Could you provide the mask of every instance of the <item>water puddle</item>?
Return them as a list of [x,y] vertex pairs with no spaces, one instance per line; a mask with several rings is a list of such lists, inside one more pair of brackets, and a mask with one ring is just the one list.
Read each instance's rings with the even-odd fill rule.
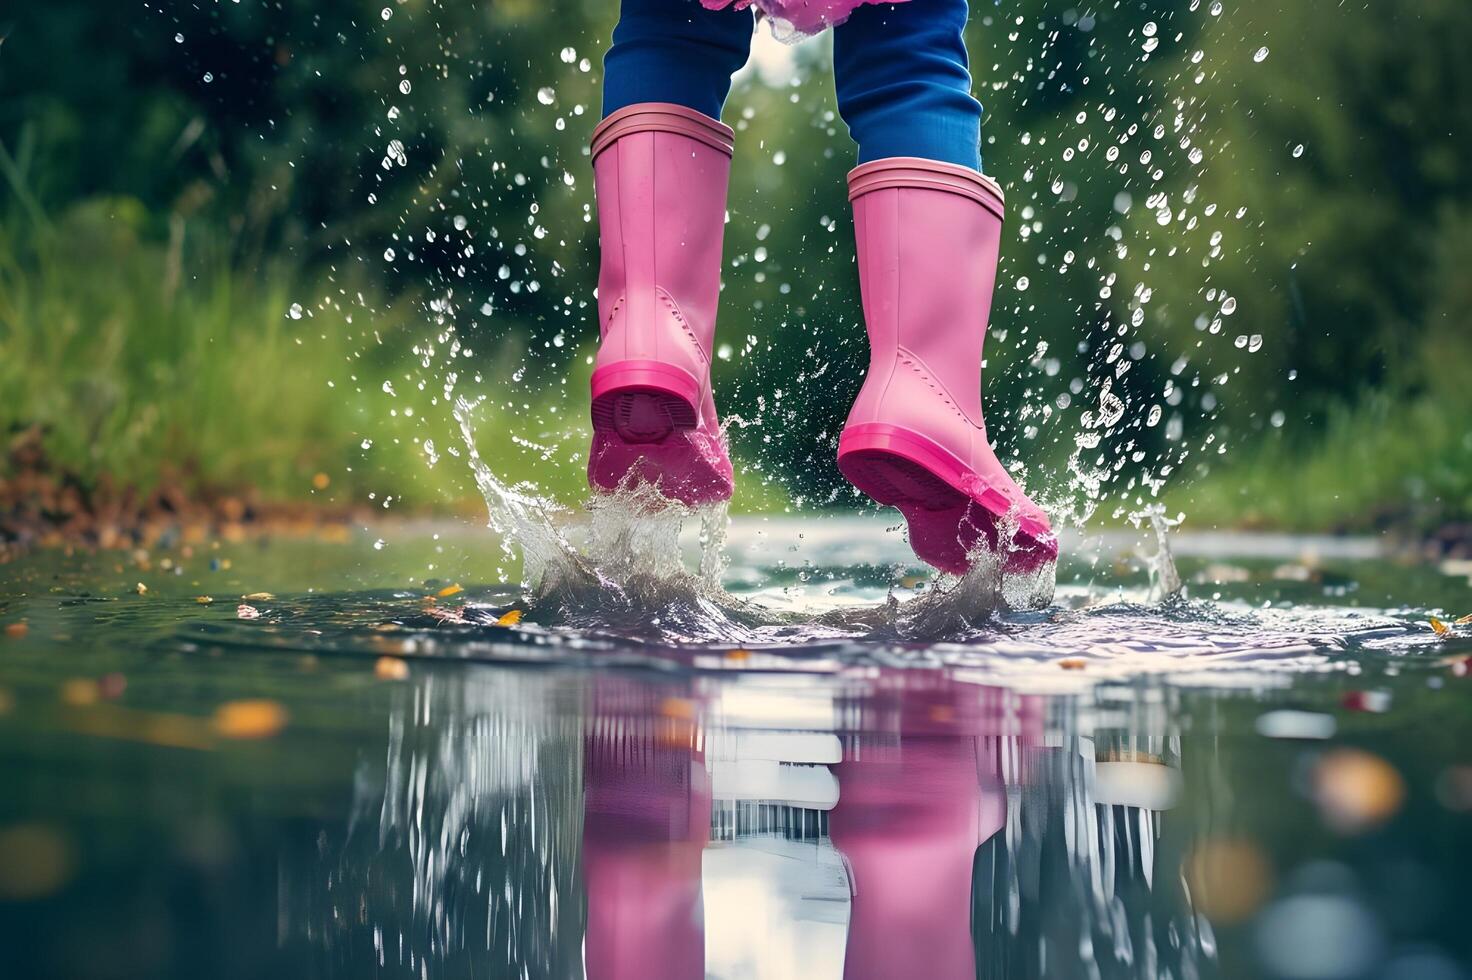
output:
[[[360,543],[268,542],[136,556],[39,555],[7,567],[0,660],[0,752],[11,789],[0,802],[0,921],[23,931],[20,975],[144,976],[757,977],[1273,977],[1462,976],[1472,954],[1457,902],[1472,784],[1462,746],[1472,743],[1472,623],[1458,623],[1467,585],[1441,572],[1275,538],[1244,558],[1216,539],[1175,538],[1162,511],[1140,513],[1138,539],[1068,543],[1060,569],[1012,581],[988,554],[963,578],[928,574],[885,520],[846,515],[739,517],[667,507],[646,488],[598,497],[574,513],[499,480],[474,450],[469,407],[462,405],[466,452],[504,552],[479,528],[369,529]],[[520,561],[520,580],[485,583],[478,570]]]

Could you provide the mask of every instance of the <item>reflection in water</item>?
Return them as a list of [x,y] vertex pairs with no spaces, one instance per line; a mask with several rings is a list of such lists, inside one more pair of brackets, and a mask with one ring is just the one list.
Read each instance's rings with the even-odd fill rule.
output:
[[1212,939],[1202,931],[1180,886],[1177,864],[1161,855],[1162,825],[1181,793],[1179,740],[1168,737],[1144,737],[1129,731],[1097,731],[1091,736],[1078,731],[1075,717],[1061,716],[1044,744],[1029,746],[1023,754],[1020,781],[1009,786],[1008,827],[977,854],[977,937],[980,976],[1195,977],[1210,971]]
[[402,687],[403,702],[389,716],[386,750],[361,761],[354,775],[352,810],[347,823],[327,822],[310,847],[283,854],[280,936],[283,945],[303,941],[320,951],[324,976],[357,976],[382,966],[393,976],[487,976],[568,977],[579,973],[584,916],[577,875],[582,774],[578,717],[551,703],[560,690],[535,674],[481,672],[451,684]]
[[1211,971],[1212,937],[1192,912],[1179,879],[1159,858],[1162,819],[1182,792],[1180,742],[1157,728],[1153,715],[1114,705],[1105,714],[1121,728],[1083,730],[1080,702],[1032,697],[965,682],[944,672],[874,669],[836,679],[481,672],[482,681],[401,689],[407,703],[391,715],[385,751],[358,766],[351,819],[339,837],[324,829],[308,847],[283,850],[281,940],[314,948],[326,974],[351,975],[370,965],[397,975],[565,977],[882,977],[1197,976]]
[[588,902],[586,956],[589,977],[700,977],[704,975],[703,909],[701,900],[702,854],[711,826],[711,781],[703,759],[702,741],[692,701],[626,679],[603,676],[592,681],[590,712],[584,738],[583,885]]

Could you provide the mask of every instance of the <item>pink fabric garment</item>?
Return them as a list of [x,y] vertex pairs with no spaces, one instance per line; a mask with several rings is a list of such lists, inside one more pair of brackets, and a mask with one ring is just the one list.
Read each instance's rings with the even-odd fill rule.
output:
[[856,8],[866,3],[889,2],[905,2],[905,0],[699,0],[708,9],[723,9],[734,5],[738,10],[754,5],[759,12],[784,28],[776,33],[781,38],[786,30],[799,35],[813,35],[845,21]]

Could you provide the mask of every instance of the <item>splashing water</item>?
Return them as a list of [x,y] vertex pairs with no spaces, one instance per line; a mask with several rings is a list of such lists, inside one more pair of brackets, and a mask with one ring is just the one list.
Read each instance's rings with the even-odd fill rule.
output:
[[[857,630],[910,639],[955,636],[987,627],[998,613],[1046,607],[1053,599],[1055,566],[1051,561],[1024,573],[1005,572],[1006,551],[991,552],[982,534],[973,548],[970,571],[961,576],[943,574],[917,597],[901,603],[892,593],[881,606],[821,612],[815,622],[810,611],[780,611],[733,595],[721,585],[729,560],[725,546],[729,522],[726,502],[693,508],[662,497],[657,486],[630,479],[614,493],[594,493],[586,506],[587,519],[579,529],[562,508],[526,487],[509,487],[495,475],[476,447],[473,419],[476,406],[462,397],[454,410],[471,468],[487,508],[489,527],[499,535],[505,549],[519,551],[523,561],[522,583],[543,622],[590,630],[650,628],[671,640],[759,641],[766,632],[804,626],[832,636],[850,635]],[[700,522],[698,571],[690,572],[681,558],[680,535],[691,520]],[[998,522],[999,541],[1013,541],[1017,519],[1010,515]]]
[[1152,553],[1139,555],[1145,562],[1150,581],[1150,598],[1159,601],[1181,593],[1183,585],[1173,559],[1169,539],[1169,531],[1181,523],[1182,518],[1166,518],[1163,505],[1153,504],[1140,511],[1129,515],[1131,521],[1137,528],[1146,520],[1155,536],[1156,550]]

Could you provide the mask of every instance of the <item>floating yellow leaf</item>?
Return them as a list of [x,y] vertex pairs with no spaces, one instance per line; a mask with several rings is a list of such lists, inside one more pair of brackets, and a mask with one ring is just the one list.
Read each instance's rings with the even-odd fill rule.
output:
[[268,592],[256,592],[242,596],[242,599],[248,601],[269,601],[275,599],[274,595]]
[[1443,636],[1447,635],[1451,632],[1451,628],[1446,625],[1443,621],[1435,617],[1431,617],[1429,622],[1432,629],[1438,636]]
[[283,706],[274,701],[266,699],[244,699],[227,702],[219,706],[214,715],[212,725],[216,733],[223,737],[233,739],[260,739],[276,736],[287,724],[287,713]]
[[5,634],[12,638],[19,638],[27,635],[29,628],[26,622],[21,621],[9,623],[5,627]]
[[751,651],[740,649],[735,649],[729,651],[725,654],[725,658],[730,661],[743,662],[751,658]]
[[138,582],[135,587],[136,594],[145,595],[148,591],[148,587],[142,582]]
[[394,657],[384,656],[378,658],[375,664],[374,673],[377,678],[387,680],[403,680],[409,678],[409,666],[404,660]]
[[312,479],[312,486],[319,491],[327,489],[330,484],[330,477],[325,472],[317,472]]
[[1071,657],[1058,661],[1060,668],[1067,670],[1081,670],[1086,668],[1086,662],[1083,658]]
[[463,587],[458,584],[452,584],[439,590],[436,594],[439,598],[446,598],[455,595],[464,591]]
[[516,609],[511,609],[496,620],[496,625],[507,627],[518,625],[524,614],[522,610]]
[[1456,620],[1454,625],[1463,625],[1472,624],[1472,613],[1461,617]]
[[214,601],[212,596],[202,595],[195,598],[196,603],[203,605],[206,604],[212,604]]

